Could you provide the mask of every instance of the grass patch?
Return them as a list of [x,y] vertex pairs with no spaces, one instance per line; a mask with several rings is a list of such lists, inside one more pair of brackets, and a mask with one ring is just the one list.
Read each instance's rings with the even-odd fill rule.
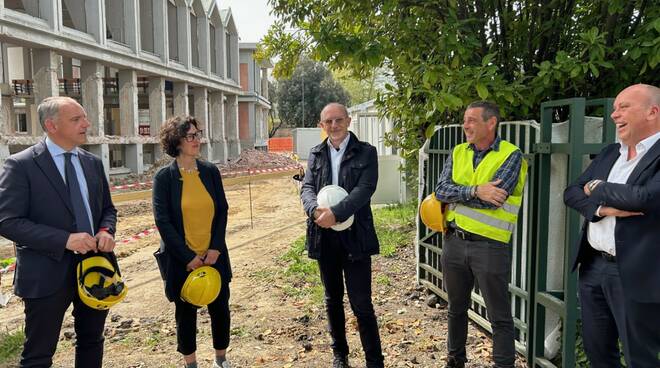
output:
[[230,333],[231,336],[238,337],[238,338],[247,336],[248,335],[248,331],[246,327],[242,326],[239,326],[231,328]]
[[378,274],[377,276],[376,274],[375,280],[376,284],[385,286],[389,286],[391,285],[391,281],[389,277],[387,275],[383,274]]
[[0,268],[4,268],[14,263],[16,259],[15,257],[9,257],[11,258],[0,259]]
[[23,345],[25,338],[24,330],[22,328],[13,332],[8,331],[4,332],[0,332],[0,364],[12,364],[18,362],[18,357],[22,351]]
[[398,204],[374,210],[374,222],[376,230],[380,243],[380,254],[385,257],[393,257],[399,247],[400,248],[413,243],[415,232],[415,224],[417,205],[414,200],[405,204]]
[[284,275],[287,283],[283,290],[286,295],[301,299],[308,299],[309,304],[319,305],[324,301],[324,293],[320,278],[318,264],[316,261],[309,258],[304,254],[305,246],[305,236],[302,236],[295,240],[290,249],[281,258],[287,265]]

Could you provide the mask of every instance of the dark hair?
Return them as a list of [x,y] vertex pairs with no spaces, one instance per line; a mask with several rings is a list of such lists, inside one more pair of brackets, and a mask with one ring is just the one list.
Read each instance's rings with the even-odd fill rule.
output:
[[495,103],[488,101],[475,101],[468,105],[466,109],[477,108],[482,108],[482,120],[486,121],[493,117],[497,118],[496,119],[496,128],[500,122],[500,114],[499,107]]
[[167,120],[160,130],[160,141],[163,151],[171,157],[177,157],[179,154],[179,147],[181,139],[185,138],[192,125],[198,130],[198,121],[192,116],[180,117],[182,116],[176,116]]

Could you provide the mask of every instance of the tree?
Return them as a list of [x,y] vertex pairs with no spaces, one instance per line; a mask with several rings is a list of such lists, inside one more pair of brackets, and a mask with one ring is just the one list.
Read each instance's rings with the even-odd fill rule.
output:
[[308,58],[302,58],[293,72],[290,79],[285,79],[278,81],[277,97],[279,118],[288,126],[307,127],[316,127],[323,107],[330,102],[338,102],[348,106],[349,100],[348,94],[342,86],[332,78],[330,71],[321,63],[315,62]]
[[277,77],[291,73],[301,53],[306,53],[336,69],[349,69],[356,77],[365,77],[373,68],[383,67],[390,71],[393,80],[379,96],[377,102],[381,110],[395,120],[395,129],[387,141],[395,147],[401,147],[404,157],[415,159],[417,150],[436,124],[455,122],[467,104],[477,99],[490,99],[501,106],[503,116],[508,119],[537,118],[541,101],[577,96],[592,97],[610,97],[627,85],[638,82],[660,85],[660,2],[648,0],[361,0],[269,0],[278,19],[265,36],[258,52],[263,57],[280,56],[274,72]]
[[376,83],[377,71],[374,70],[372,73],[365,78],[357,78],[353,76],[349,70],[343,69],[339,70],[331,70],[333,76],[346,90],[350,97],[351,105],[355,105],[369,101],[376,97],[377,89]]

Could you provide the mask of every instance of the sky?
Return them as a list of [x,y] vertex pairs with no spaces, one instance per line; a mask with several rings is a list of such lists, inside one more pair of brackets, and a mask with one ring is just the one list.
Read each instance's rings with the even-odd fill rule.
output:
[[236,23],[240,39],[240,42],[258,42],[266,33],[272,23],[274,22],[275,18],[269,14],[271,8],[268,4],[268,0],[217,0],[220,9],[231,8],[233,17]]

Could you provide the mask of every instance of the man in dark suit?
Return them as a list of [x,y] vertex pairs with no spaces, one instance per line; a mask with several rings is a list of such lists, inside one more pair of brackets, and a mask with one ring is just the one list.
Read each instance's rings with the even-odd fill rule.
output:
[[[332,102],[322,109],[320,124],[329,137],[311,149],[307,171],[304,177],[301,194],[304,209],[308,216],[306,245],[309,257],[318,260],[321,278],[325,291],[325,299],[334,356],[333,368],[348,368],[348,347],[345,331],[345,319],[343,301],[345,281],[349,301],[357,320],[367,368],[382,368],[384,364],[377,322],[371,298],[371,255],[379,253],[379,244],[375,230],[370,205],[370,199],[376,188],[378,177],[378,162],[376,148],[360,140],[348,130],[351,120],[344,105]],[[331,184],[342,186],[349,194],[341,202],[329,208],[318,206],[317,195],[323,187]],[[346,220],[354,215],[354,224],[342,231],[334,231],[331,227]]]
[[72,302],[76,340],[75,366],[83,368],[101,367],[103,355],[103,332],[107,311],[94,310],[81,302],[77,292],[75,268],[82,255],[92,252],[112,252],[115,245],[114,236],[116,221],[116,210],[112,203],[101,160],[78,146],[85,143],[87,130],[90,125],[84,110],[75,100],[67,97],[48,97],[37,108],[41,126],[47,134],[46,139],[23,151],[11,156],[5,161],[4,170],[0,175],[0,234],[16,243],[17,263],[14,279],[14,293],[23,298],[24,303],[26,339],[19,367],[50,367],[56,349],[62,322],[67,308]]
[[574,258],[573,269],[579,264],[579,292],[581,307],[584,347],[593,367],[621,367],[617,338],[621,338],[628,367],[660,367],[660,361],[660,209],[660,88],[639,84],[626,88],[616,97],[612,116],[620,142],[605,147],[575,183],[566,188],[564,195],[565,204],[579,212],[586,219]]

